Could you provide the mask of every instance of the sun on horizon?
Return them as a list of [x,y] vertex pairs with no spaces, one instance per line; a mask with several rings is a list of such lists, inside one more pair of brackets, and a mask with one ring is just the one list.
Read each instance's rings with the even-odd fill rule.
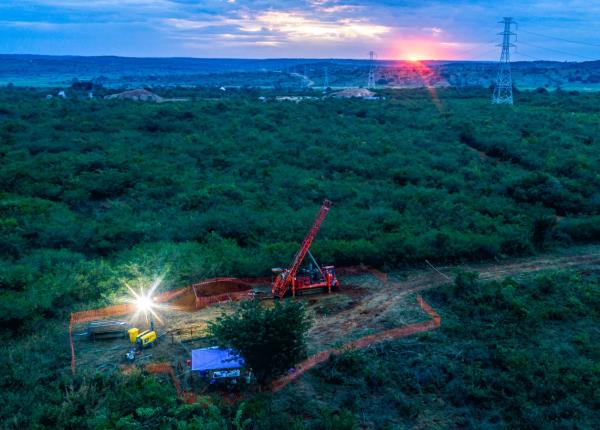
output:
[[424,56],[420,54],[414,53],[416,54],[408,54],[404,59],[404,60],[412,62],[419,62],[425,60]]

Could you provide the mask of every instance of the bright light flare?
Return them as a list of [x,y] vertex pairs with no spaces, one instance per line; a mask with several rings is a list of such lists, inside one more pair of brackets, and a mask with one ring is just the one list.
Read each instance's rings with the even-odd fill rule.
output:
[[151,310],[154,304],[151,298],[150,298],[146,296],[141,296],[136,299],[136,303],[135,303],[138,309],[147,312]]
[[127,284],[125,284],[132,296],[125,301],[128,303],[133,303],[136,307],[136,313],[133,315],[132,320],[137,319],[140,314],[143,314],[148,323],[149,315],[150,315],[160,322],[163,323],[157,312],[161,307],[161,305],[154,301],[153,294],[156,289],[160,284],[162,280],[162,277],[158,277],[152,284],[149,290],[146,293],[141,287],[138,293]]

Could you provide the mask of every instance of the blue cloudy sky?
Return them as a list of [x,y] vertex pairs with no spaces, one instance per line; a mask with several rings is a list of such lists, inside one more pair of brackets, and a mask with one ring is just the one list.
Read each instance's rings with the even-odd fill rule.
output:
[[316,58],[364,58],[369,50],[375,50],[381,59],[496,59],[498,53],[496,33],[501,30],[499,18],[512,15],[519,23],[517,46],[514,58],[524,60],[536,59],[581,60],[600,58],[600,0],[574,0],[566,1],[532,0],[477,1],[445,0],[192,0],[0,0],[0,53],[63,54],[86,55],[226,57],[255,58],[309,57]]

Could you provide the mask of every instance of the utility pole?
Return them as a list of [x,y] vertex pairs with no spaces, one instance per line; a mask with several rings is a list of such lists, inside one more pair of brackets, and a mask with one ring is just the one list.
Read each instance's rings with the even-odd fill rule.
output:
[[369,53],[370,57],[370,62],[368,79],[367,86],[368,89],[372,89],[375,88],[374,67],[374,55],[375,55],[374,51],[370,51]]
[[512,32],[512,26],[514,23],[516,29],[516,22],[510,17],[504,17],[500,23],[504,23],[504,31],[498,34],[503,36],[502,46],[502,50],[500,58],[496,83],[492,99],[492,104],[506,104],[513,105],[512,79],[510,64],[510,48],[515,46],[511,41],[512,36],[515,36],[515,42],[516,40],[516,33]]

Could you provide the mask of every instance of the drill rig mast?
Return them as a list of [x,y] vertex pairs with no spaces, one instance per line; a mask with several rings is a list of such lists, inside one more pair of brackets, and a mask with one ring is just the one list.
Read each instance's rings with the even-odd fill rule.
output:
[[[311,228],[302,243],[289,269],[272,269],[277,275],[272,285],[272,293],[274,297],[283,298],[291,287],[292,295],[295,296],[297,291],[319,288],[326,288],[330,293],[332,287],[338,286],[338,281],[336,277],[334,266],[326,266],[320,267],[310,254],[309,250],[316,235],[332,204],[329,200],[325,199],[315,219]],[[310,270],[305,275],[297,276],[298,271],[304,259],[308,253],[317,268]]]

